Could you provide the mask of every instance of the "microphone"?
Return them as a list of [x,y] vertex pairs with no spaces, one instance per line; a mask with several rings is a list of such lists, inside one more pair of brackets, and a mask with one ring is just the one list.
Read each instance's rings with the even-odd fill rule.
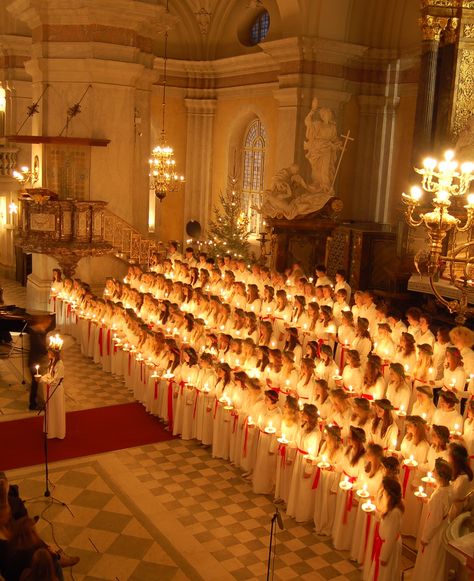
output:
[[284,530],[285,529],[282,517],[280,511],[279,513],[279,509],[275,504],[275,515],[278,526],[280,530]]

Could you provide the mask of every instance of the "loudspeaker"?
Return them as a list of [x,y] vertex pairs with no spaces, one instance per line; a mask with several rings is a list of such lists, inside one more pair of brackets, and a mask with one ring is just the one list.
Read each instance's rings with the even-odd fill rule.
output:
[[201,235],[202,229],[200,223],[197,221],[189,221],[186,225],[186,231],[187,235],[193,238],[199,238]]

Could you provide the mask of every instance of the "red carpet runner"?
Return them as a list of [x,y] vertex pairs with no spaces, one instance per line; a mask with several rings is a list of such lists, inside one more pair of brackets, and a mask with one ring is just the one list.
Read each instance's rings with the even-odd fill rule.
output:
[[[66,438],[62,440],[53,439],[49,441],[49,462],[101,453],[169,440],[173,437],[166,431],[156,418],[148,414],[142,405],[135,403],[124,404],[67,413],[66,426]],[[0,422],[0,471],[40,464],[44,461],[44,453],[42,423],[42,417],[36,416],[26,419]]]

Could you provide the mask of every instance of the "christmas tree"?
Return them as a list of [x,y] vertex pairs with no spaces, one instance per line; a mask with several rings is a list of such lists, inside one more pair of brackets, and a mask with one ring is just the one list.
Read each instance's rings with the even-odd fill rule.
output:
[[218,205],[214,207],[214,211],[215,219],[210,222],[208,230],[208,248],[217,256],[222,256],[226,254],[230,254],[235,257],[248,259],[250,249],[248,241],[249,234],[248,229],[248,219],[246,213],[242,211],[241,201],[242,199],[241,192],[237,190],[237,178],[234,176],[229,178],[227,189],[224,193],[220,193]]

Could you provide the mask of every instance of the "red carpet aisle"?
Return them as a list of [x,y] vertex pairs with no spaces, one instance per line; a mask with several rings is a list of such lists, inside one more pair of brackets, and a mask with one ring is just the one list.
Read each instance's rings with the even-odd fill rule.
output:
[[[143,406],[137,403],[131,403],[67,413],[66,422],[66,440],[49,440],[49,461],[51,462],[159,442],[172,439],[172,437],[155,418],[146,413]],[[31,418],[0,423],[0,471],[41,464],[44,460],[42,417],[36,416]]]

